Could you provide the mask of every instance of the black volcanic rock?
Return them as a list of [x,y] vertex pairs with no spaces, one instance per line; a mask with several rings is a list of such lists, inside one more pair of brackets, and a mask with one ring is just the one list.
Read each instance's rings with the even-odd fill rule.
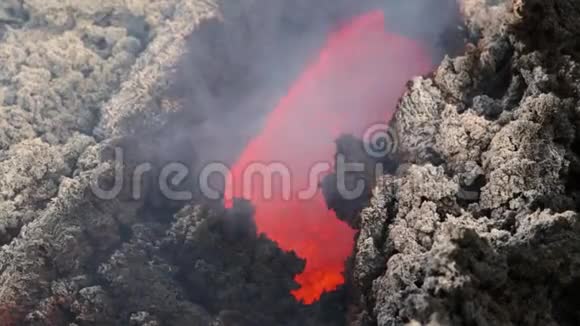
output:
[[[580,278],[580,235],[578,189],[571,180],[577,180],[579,127],[580,74],[577,66],[578,48],[560,38],[562,34],[580,36],[580,27],[569,18],[579,14],[580,8],[573,0],[533,1],[519,0],[492,5],[477,0],[462,2],[468,26],[480,39],[466,54],[455,58],[446,58],[431,78],[416,78],[400,102],[396,118],[402,150],[410,154],[405,168],[380,179],[370,205],[360,216],[361,223],[354,260],[353,279],[361,291],[361,315],[368,320],[357,325],[573,325],[580,323],[579,316],[573,308]],[[436,166],[432,163],[435,156],[440,162]]]

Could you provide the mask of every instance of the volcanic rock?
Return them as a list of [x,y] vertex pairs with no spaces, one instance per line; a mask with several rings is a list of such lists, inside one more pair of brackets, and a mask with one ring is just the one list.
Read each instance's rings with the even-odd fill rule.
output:
[[580,324],[580,316],[574,307],[580,278],[579,192],[576,183],[579,159],[578,143],[580,84],[577,64],[578,48],[561,38],[565,34],[577,39],[580,27],[569,18],[580,13],[575,1],[522,1],[489,4],[485,1],[463,1],[466,25],[479,40],[464,55],[445,59],[431,78],[419,77],[412,81],[398,108],[396,122],[402,151],[407,152],[407,167],[380,179],[369,207],[363,209],[354,258],[353,279],[361,293],[360,304],[363,308],[357,325],[560,325]]
[[[118,194],[109,198],[96,190],[111,190],[119,178],[132,181],[134,169],[148,162],[154,170],[171,161],[194,162],[194,147],[188,152],[182,136],[165,131],[164,124],[184,105],[168,91],[176,89],[167,82],[176,76],[176,67],[192,57],[190,47],[199,44],[194,32],[216,23],[223,12],[213,1],[83,1],[72,3],[27,0],[3,2],[0,6],[0,220],[0,325],[37,325],[335,325],[342,318],[325,313],[323,304],[307,307],[296,301],[289,292],[297,287],[292,277],[303,268],[304,262],[291,253],[282,252],[270,239],[255,236],[255,227],[246,209],[227,213],[221,209],[190,201],[174,204],[151,191],[155,175],[143,176],[143,184],[124,182]],[[116,149],[122,149],[124,164],[117,170]],[[232,20],[241,12],[232,9],[225,17]],[[181,151],[162,151],[170,146],[183,146]]]

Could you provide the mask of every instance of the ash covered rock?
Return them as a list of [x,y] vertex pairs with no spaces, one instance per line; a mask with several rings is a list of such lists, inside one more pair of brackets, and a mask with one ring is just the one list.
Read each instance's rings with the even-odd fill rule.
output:
[[[147,161],[157,168],[168,161],[181,159],[189,144],[172,140],[182,138],[163,130],[173,113],[189,108],[168,92],[174,84],[169,85],[190,46],[209,46],[190,39],[211,19],[217,25],[241,13],[234,10],[225,16],[216,2],[168,0],[152,1],[58,2],[25,0],[0,4],[0,195],[0,324],[8,326],[29,325],[320,325],[342,325],[344,317],[342,298],[335,294],[324,296],[320,304],[305,306],[295,301],[289,292],[297,286],[292,278],[303,268],[303,262],[290,253],[283,252],[272,242],[256,234],[252,219],[245,210],[227,213],[222,209],[209,209],[196,203],[174,212],[188,203],[154,205],[148,187],[144,196],[135,199],[122,192],[112,200],[95,193],[95,184],[112,185],[118,176],[110,151],[125,144],[126,156],[121,175],[128,177],[137,164]],[[180,152],[167,150],[171,146],[182,145]],[[199,39],[207,42],[210,33]],[[4,13],[15,17],[5,20]]]
[[[126,76],[138,53],[147,45],[148,37],[138,37],[120,19],[111,24],[96,23],[97,19],[120,10],[148,20],[162,22],[149,16],[159,14],[153,4],[127,8],[121,2],[111,1],[108,6],[90,6],[93,2],[69,4],[58,2],[19,1],[20,7],[14,8],[3,2],[2,9],[10,14],[25,17],[19,26],[12,25],[3,35],[0,44],[0,114],[2,118],[0,134],[0,194],[1,242],[6,245],[0,251],[2,262],[0,306],[0,325],[62,325],[75,322],[81,325],[111,325],[115,304],[97,280],[91,264],[96,264],[123,241],[120,230],[135,222],[137,205],[100,201],[90,194],[90,183],[93,174],[107,169],[92,138],[81,133],[90,134],[97,121],[99,108],[115,91]],[[97,53],[110,48],[111,53]],[[21,8],[27,15],[17,14]]]
[[38,138],[23,141],[11,147],[6,153],[6,158],[0,161],[0,224],[0,242],[4,244],[9,242],[19,233],[22,226],[34,220],[46,206],[52,198],[56,197],[62,180],[71,176],[76,166],[76,161],[81,152],[94,143],[91,137],[77,134],[65,144],[52,146]]
[[[577,66],[577,47],[549,33],[559,31],[576,36],[580,30],[572,20],[577,11],[575,1],[540,1],[522,0],[491,5],[484,1],[463,1],[463,8],[469,28],[480,40],[461,57],[445,59],[432,77],[414,79],[400,103],[395,122],[408,165],[379,180],[369,207],[360,214],[360,227],[354,256],[353,279],[360,292],[361,311],[354,325],[442,324],[447,325],[570,325],[580,323],[580,316],[575,308],[580,281],[579,189],[576,185],[579,165],[579,76]],[[544,36],[536,40],[537,32]]]
[[297,325],[338,325],[334,320],[317,319],[324,314],[316,312],[319,306],[304,307],[291,296],[290,291],[298,286],[292,279],[303,267],[303,262],[291,254],[282,252],[272,241],[257,235],[248,210],[226,211],[222,209],[215,210],[199,205],[185,207],[174,215],[161,216],[143,209],[142,204],[97,199],[88,189],[95,170],[82,171],[77,177],[62,182],[57,196],[35,221],[25,226],[20,236],[2,249],[2,273],[0,280],[5,290],[0,298],[1,314],[3,325],[153,325]]
[[0,120],[0,184],[2,188],[0,199],[0,213],[2,220],[1,242],[6,243],[19,234],[21,227],[41,216],[46,204],[55,199],[61,182],[76,175],[77,160],[86,147],[94,143],[91,132],[99,120],[101,106],[108,101],[128,75],[131,67],[150,40],[152,31],[164,23],[159,17],[159,8],[170,4],[134,4],[128,7],[118,1],[107,1],[107,4],[84,1],[71,3],[58,1],[3,1],[0,7]]
[[90,135],[99,118],[99,109],[111,96],[127,76],[130,68],[146,45],[148,38],[132,32],[132,22],[126,20],[107,25],[99,24],[96,18],[121,9],[121,4],[111,1],[111,7],[88,6],[90,2],[76,2],[70,5],[61,2],[23,1],[22,6],[30,17],[21,29],[12,29],[6,32],[0,45],[0,56],[2,63],[0,90],[0,110],[6,117],[5,126],[0,133],[0,149],[6,149],[12,144],[28,138],[41,137],[50,143],[62,143],[77,130]]
[[[301,307],[288,292],[297,286],[291,278],[303,268],[303,263],[293,255],[284,253],[263,236],[257,237],[250,221],[242,226],[233,226],[237,219],[245,216],[232,216],[225,211],[216,211],[200,206],[189,206],[176,213],[170,225],[151,223],[135,224],[131,227],[132,239],[114,251],[107,261],[98,266],[98,273],[104,282],[108,296],[116,303],[114,313],[104,315],[117,316],[112,324],[122,324],[127,320],[137,321],[138,317],[130,314],[135,311],[143,311],[139,315],[150,322],[157,322],[163,325],[250,325],[273,324],[277,325],[314,324],[305,313],[300,311]],[[237,228],[236,238],[231,236],[233,227]],[[85,309],[96,309],[90,301]]]

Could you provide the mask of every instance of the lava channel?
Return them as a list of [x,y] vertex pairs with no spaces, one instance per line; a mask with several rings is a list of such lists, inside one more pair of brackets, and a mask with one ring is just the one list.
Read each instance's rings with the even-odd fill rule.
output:
[[[389,122],[407,81],[414,76],[428,73],[432,67],[428,51],[415,41],[386,31],[384,14],[380,11],[373,11],[357,17],[342,25],[330,34],[319,54],[307,67],[269,116],[260,133],[249,142],[231,169],[231,179],[226,181],[225,204],[231,206],[233,198],[244,198],[251,201],[255,209],[255,219],[259,233],[264,233],[284,250],[293,251],[306,261],[305,270],[294,279],[301,286],[291,294],[298,300],[308,304],[315,302],[325,292],[334,290],[345,281],[344,273],[345,263],[353,249],[355,231],[338,219],[333,211],[328,209],[320,188],[305,199],[298,195],[305,189],[316,187],[323,175],[315,170],[324,163],[333,166],[335,151],[335,141],[342,133],[361,137],[370,125]],[[289,179],[275,173],[269,185],[263,176],[283,166],[289,173]]]

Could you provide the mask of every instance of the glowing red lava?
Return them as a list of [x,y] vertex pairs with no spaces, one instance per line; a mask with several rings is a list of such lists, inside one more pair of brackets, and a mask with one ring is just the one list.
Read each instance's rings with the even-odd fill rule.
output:
[[[321,162],[333,163],[335,152],[335,140],[339,135],[348,133],[361,137],[365,129],[375,123],[384,123],[390,120],[405,84],[413,76],[427,73],[432,66],[427,51],[413,41],[386,31],[383,13],[376,10],[358,17],[339,28],[330,35],[318,56],[307,68],[271,113],[262,131],[246,147],[236,163],[232,167],[232,179],[226,187],[226,206],[231,205],[231,197],[250,199],[255,207],[255,218],[259,232],[264,233],[284,250],[292,251],[306,260],[305,270],[294,278],[301,287],[292,293],[297,299],[309,304],[317,300],[323,292],[334,290],[345,281],[343,274],[345,262],[352,251],[355,231],[336,217],[335,213],[327,208],[324,198],[320,190],[306,200],[297,197],[301,190],[315,186],[322,176],[319,172],[311,182],[311,168]],[[258,167],[253,163],[260,163],[275,167],[272,163],[282,163],[290,173],[290,184],[279,175],[275,175],[269,187],[261,177],[250,178],[253,182],[243,178],[252,175],[252,169]],[[284,198],[283,186],[290,186],[290,198]],[[263,168],[257,175],[268,174]],[[267,191],[271,191],[271,198],[267,198]]]

